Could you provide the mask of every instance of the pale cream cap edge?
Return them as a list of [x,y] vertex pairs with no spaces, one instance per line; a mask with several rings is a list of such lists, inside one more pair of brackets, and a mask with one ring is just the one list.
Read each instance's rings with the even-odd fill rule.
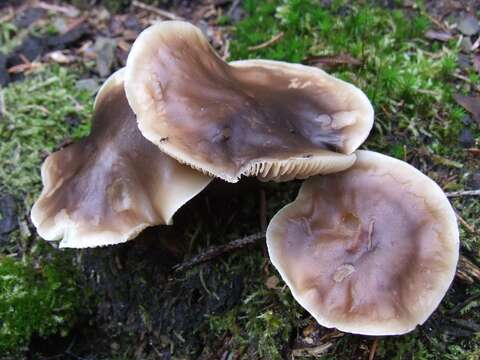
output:
[[447,233],[445,237],[452,240],[448,245],[450,249],[444,260],[450,264],[450,271],[443,274],[441,282],[442,286],[435,291],[427,306],[428,310],[417,319],[415,323],[406,326],[401,322],[392,322],[380,325],[373,323],[368,325],[349,322],[345,323],[334,323],[324,318],[321,314],[310,311],[318,307],[310,302],[309,296],[302,295],[293,287],[293,283],[288,276],[287,272],[281,266],[273,237],[274,227],[277,222],[282,220],[289,208],[293,207],[305,197],[309,197],[308,180],[302,186],[295,201],[282,208],[270,221],[266,235],[268,252],[272,263],[280,274],[282,278],[290,289],[295,300],[311,314],[320,325],[331,328],[336,328],[341,331],[358,334],[369,335],[401,335],[413,330],[416,326],[424,323],[438,306],[444,297],[454,278],[459,255],[459,231],[455,213],[445,194],[436,183],[418,170],[407,163],[372,151],[357,150],[357,161],[361,164],[368,164],[372,163],[385,165],[387,170],[394,172],[399,181],[408,179],[412,184],[422,190],[423,195],[445,220],[445,228]]

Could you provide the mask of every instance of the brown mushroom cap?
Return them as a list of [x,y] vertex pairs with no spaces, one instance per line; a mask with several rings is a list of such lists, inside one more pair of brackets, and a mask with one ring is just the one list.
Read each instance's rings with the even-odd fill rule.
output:
[[402,161],[370,151],[357,151],[357,162],[345,172],[311,178],[303,184],[295,201],[286,206],[275,215],[267,229],[267,244],[271,260],[291,290],[294,297],[323,326],[334,327],[347,332],[371,335],[394,335],[406,333],[425,321],[440,303],[454,277],[459,248],[459,235],[455,213],[445,195],[436,183],[416,169]]
[[62,240],[59,246],[79,248],[91,247],[121,243],[133,238],[146,227],[154,225],[171,223],[172,216],[180,207],[198,193],[210,182],[211,178],[181,164],[162,152],[158,148],[143,137],[137,127],[135,116],[129,106],[124,93],[123,80],[124,70],[121,69],[111,76],[101,88],[95,101],[95,111],[91,134],[83,140],[50,155],[45,161],[42,167],[43,190],[39,198],[32,208],[31,217],[39,235],[46,240]]
[[305,178],[314,174],[340,171],[352,165],[355,159],[352,153],[367,137],[373,123],[373,109],[367,97],[356,87],[329,75],[317,68],[274,61],[250,60],[233,62],[229,65],[219,58],[199,29],[186,22],[165,21],[146,29],[137,38],[127,59],[125,87],[128,100],[137,117],[140,129],[144,136],[173,157],[198,169],[231,182],[236,182],[242,175],[257,176],[261,179],[283,181],[295,178]]

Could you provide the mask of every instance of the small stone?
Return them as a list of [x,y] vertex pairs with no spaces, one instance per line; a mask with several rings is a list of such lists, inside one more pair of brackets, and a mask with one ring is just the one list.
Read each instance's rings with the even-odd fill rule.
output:
[[16,204],[15,199],[12,195],[8,194],[0,195],[0,234],[6,234],[12,231],[18,227],[18,222],[16,210]]
[[72,56],[65,53],[60,50],[56,50],[47,54],[47,58],[57,63],[62,64],[69,64],[75,61],[75,57]]
[[468,148],[472,147],[475,143],[475,139],[469,129],[464,128],[461,132],[459,136],[459,141],[460,145],[464,147],[464,148]]
[[100,7],[100,9],[96,11],[96,15],[98,20],[102,21],[106,21],[110,19],[111,17],[111,15],[109,11],[104,7]]
[[470,116],[467,114],[462,117],[462,121],[464,125],[469,125],[473,123],[471,116]]
[[470,187],[473,189],[480,189],[480,172],[476,172],[472,174],[468,182]]
[[309,337],[307,337],[303,339],[305,343],[306,343],[310,345],[314,343],[313,339]]
[[472,43],[470,39],[470,37],[465,37],[461,40],[460,47],[461,51],[464,53],[470,53],[472,50]]
[[136,31],[136,32],[140,32],[142,31],[142,27],[136,16],[132,14],[129,14],[125,20],[124,23],[125,28]]
[[30,237],[31,236],[31,232],[26,221],[22,220],[18,222],[18,224],[19,228],[21,237],[25,239]]
[[117,44],[115,40],[113,39],[103,37],[99,37],[96,41],[94,47],[95,47],[97,68],[98,73],[102,77],[106,77],[110,74],[115,58],[115,51]]
[[449,32],[439,31],[429,30],[425,33],[425,37],[428,39],[442,41],[444,42],[452,39],[454,37]]
[[66,32],[68,28],[68,24],[66,23],[65,19],[61,18],[62,17],[58,17],[54,19],[53,24],[54,28],[59,32],[57,33],[64,33]]
[[478,19],[472,15],[467,15],[467,16],[461,19],[458,24],[458,30],[464,34],[465,35],[470,36],[475,34],[479,32],[480,30],[480,25]]
[[474,67],[478,73],[479,75],[480,73],[480,56],[479,54],[475,54],[477,55],[474,55],[473,62]]
[[6,68],[6,64],[7,58],[4,54],[0,53],[0,86],[5,86],[10,80],[10,78]]
[[273,275],[268,278],[266,282],[266,287],[269,289],[274,289],[278,286],[279,282],[279,278]]
[[80,124],[81,120],[81,119],[78,115],[74,114],[71,115],[67,116],[66,116],[64,120],[69,126],[74,127],[78,126]]
[[92,93],[92,94],[96,92],[98,90],[99,86],[98,80],[91,78],[87,78],[89,79],[82,79],[77,81],[75,87],[78,89],[82,90],[86,90]]
[[463,70],[470,70],[472,65],[471,62],[470,56],[465,54],[459,53],[458,55],[457,62],[459,67]]
[[22,29],[27,28],[34,23],[39,20],[43,16],[45,11],[43,9],[34,7],[32,8],[27,8],[26,10],[19,12],[19,14],[15,16],[14,24],[17,28]]

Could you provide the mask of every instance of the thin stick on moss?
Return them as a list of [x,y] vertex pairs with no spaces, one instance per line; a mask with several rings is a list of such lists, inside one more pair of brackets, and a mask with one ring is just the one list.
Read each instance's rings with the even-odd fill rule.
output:
[[241,249],[248,246],[253,245],[259,240],[265,238],[265,232],[259,232],[230,242],[224,245],[216,246],[209,248],[197,255],[177,265],[173,268],[175,272],[180,272],[195,266],[201,263],[209,261],[214,259],[226,253],[231,252],[235,250]]
[[476,196],[480,196],[480,189],[476,189],[478,190],[468,190],[462,191],[448,192],[446,193],[447,197],[451,198],[456,197]]
[[284,35],[284,32],[280,32],[267,41],[262,43],[261,44],[249,47],[248,48],[249,51],[254,51],[262,49],[270,46],[276,43],[281,40],[281,39]]
[[463,218],[457,211],[455,211],[457,218],[459,221],[469,232],[474,234],[476,231],[475,227],[471,225],[464,219]]

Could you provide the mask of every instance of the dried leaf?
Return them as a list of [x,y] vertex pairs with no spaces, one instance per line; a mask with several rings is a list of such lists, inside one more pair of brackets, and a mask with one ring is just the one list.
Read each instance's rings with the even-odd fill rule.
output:
[[323,354],[327,352],[334,344],[332,343],[325,343],[314,347],[310,347],[298,348],[292,350],[292,356],[293,358],[309,356],[318,357]]
[[315,56],[310,56],[306,58],[303,62],[305,64],[318,67],[323,69],[327,69],[338,66],[345,65],[358,66],[362,64],[362,62],[348,54],[337,54],[339,55]]
[[466,95],[455,94],[454,97],[455,101],[473,115],[474,120],[480,125],[480,96],[464,96]]

